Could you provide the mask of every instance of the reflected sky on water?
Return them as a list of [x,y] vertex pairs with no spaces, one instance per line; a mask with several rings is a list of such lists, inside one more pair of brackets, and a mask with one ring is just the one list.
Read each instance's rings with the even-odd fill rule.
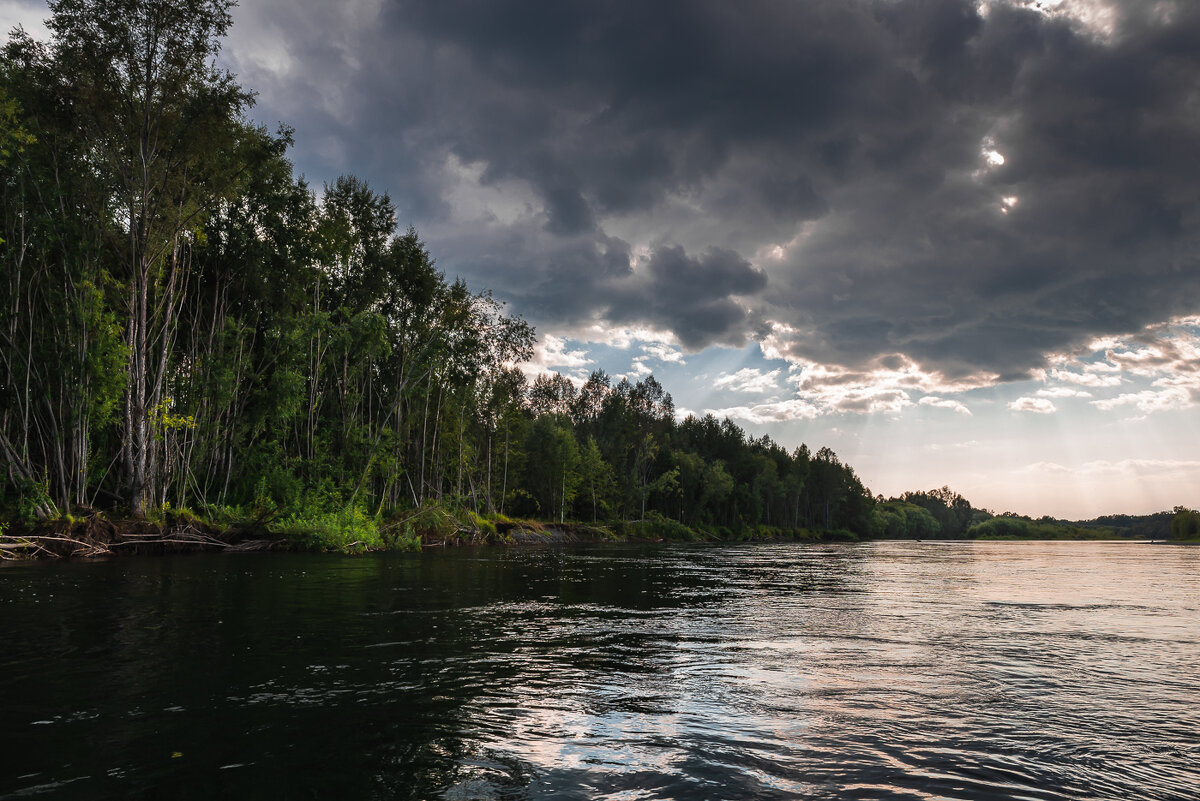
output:
[[621,799],[759,798],[916,799],[1191,799],[1200,783],[1200,722],[1194,687],[1200,671],[1200,549],[1135,543],[995,543],[975,542],[809,546],[526,548],[357,557],[255,554],[17,565],[0,570],[0,698],[0,798],[270,798]]

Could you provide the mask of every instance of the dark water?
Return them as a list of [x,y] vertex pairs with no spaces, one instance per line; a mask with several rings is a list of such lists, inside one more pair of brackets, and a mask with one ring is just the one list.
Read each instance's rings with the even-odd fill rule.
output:
[[521,549],[359,557],[249,555],[120,560],[93,564],[27,564],[0,569],[0,798],[745,799],[1195,799],[1200,797],[1200,549],[1125,543],[882,543],[857,546],[554,550]]

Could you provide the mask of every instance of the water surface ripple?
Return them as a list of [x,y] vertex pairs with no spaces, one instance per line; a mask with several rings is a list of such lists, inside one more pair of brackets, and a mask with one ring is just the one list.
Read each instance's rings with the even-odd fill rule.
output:
[[1200,793],[1200,548],[1124,543],[975,543],[476,550],[405,556],[242,555],[120,560],[90,564],[26,564],[0,569],[0,798],[58,798],[685,799],[1196,799]]

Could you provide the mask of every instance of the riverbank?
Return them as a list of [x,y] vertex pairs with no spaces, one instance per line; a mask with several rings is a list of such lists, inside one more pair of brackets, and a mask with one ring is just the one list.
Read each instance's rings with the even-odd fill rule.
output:
[[153,518],[121,517],[90,509],[0,532],[0,560],[101,558],[114,556],[211,552],[296,551],[348,553],[406,551],[467,546],[512,546],[604,543],[793,541],[810,542],[855,541],[858,536],[843,530],[820,532],[762,526],[737,531],[721,528],[692,527],[655,515],[643,520],[596,523],[536,521],[432,506],[382,519],[371,518],[357,510],[306,518],[234,517],[221,513],[203,517],[187,510],[161,512]]

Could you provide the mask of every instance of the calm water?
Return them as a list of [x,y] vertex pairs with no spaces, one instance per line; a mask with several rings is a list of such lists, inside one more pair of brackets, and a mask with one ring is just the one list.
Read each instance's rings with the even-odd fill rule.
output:
[[91,564],[24,564],[0,569],[0,798],[745,799],[1194,799],[1200,796],[1200,548],[1123,543],[882,543],[865,545],[481,550],[407,556],[234,555],[122,560]]

